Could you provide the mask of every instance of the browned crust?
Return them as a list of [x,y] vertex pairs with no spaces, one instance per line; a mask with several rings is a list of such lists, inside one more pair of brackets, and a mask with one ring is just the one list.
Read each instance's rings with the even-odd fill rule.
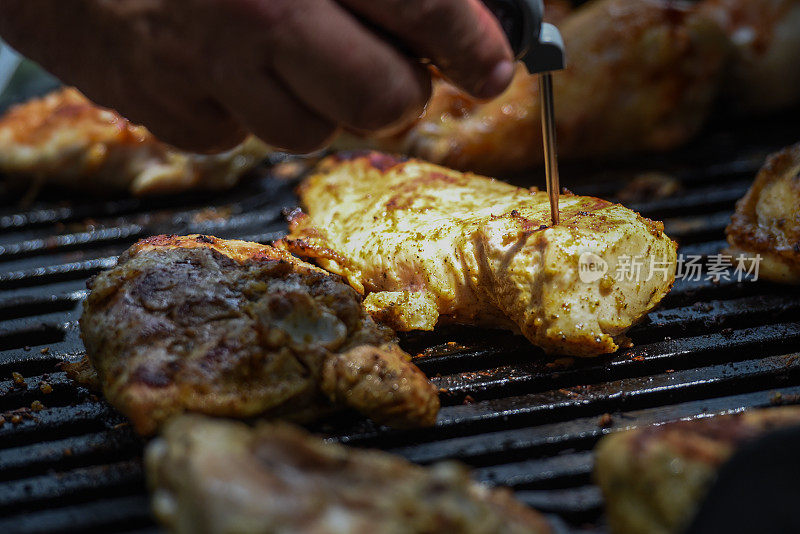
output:
[[64,362],[59,367],[66,373],[67,377],[94,392],[98,393],[102,392],[102,383],[95,369],[92,365],[87,355],[84,354],[80,360],[72,362]]
[[[789,172],[800,165],[800,143],[770,156],[758,174],[753,184],[744,197],[737,202],[736,210],[726,230],[728,243],[737,250],[755,254],[759,253],[775,261],[782,263],[790,270],[800,274],[800,216],[798,212],[798,206],[794,206],[794,213],[786,213],[786,219],[763,221],[759,221],[757,207],[762,194],[767,186],[781,180],[791,180],[798,199],[800,199],[800,176],[787,176]],[[792,205],[791,200],[787,199],[787,205]]]
[[[435,424],[440,404],[435,388],[414,365],[397,365],[408,360],[408,355],[402,352],[396,345],[379,347],[361,345],[340,356],[327,360],[322,377],[322,388],[334,403],[370,407],[370,411],[365,413],[372,418],[394,427],[408,427],[410,422],[415,426],[431,426]],[[375,388],[376,382],[387,384],[388,388]],[[387,354],[393,354],[393,358],[387,358]]]
[[[366,314],[356,293],[336,276],[270,246],[203,235],[159,235],[139,241],[120,257],[119,265],[89,281],[90,292],[81,319],[81,332],[90,358],[108,401],[129,417],[138,433],[151,434],[170,416],[186,411],[231,417],[282,417],[296,420],[311,419],[329,411],[333,400],[367,414],[377,421],[406,426],[432,425],[439,407],[437,390],[393,342],[391,332],[376,325]],[[344,367],[332,369],[330,378],[334,386],[343,383],[335,379],[344,368],[365,378],[360,398],[334,388],[323,392],[320,380],[326,360],[338,357]],[[376,380],[373,369],[357,358],[358,350],[373,351],[391,372]],[[87,361],[67,369],[72,377],[83,382],[91,381]],[[212,254],[188,254],[191,249],[208,249]],[[299,328],[309,332],[293,334]]]
[[[315,242],[319,238],[324,241],[324,229],[315,226],[309,215],[300,208],[296,208],[287,215],[290,231],[290,236],[277,241],[274,245],[279,248],[290,251],[302,257],[330,259],[344,265],[348,260],[334,250]],[[336,153],[322,160],[316,170],[321,175],[343,162],[370,168],[380,174],[385,174],[399,166],[409,163],[428,165],[424,160],[388,154],[377,151],[360,150]],[[462,185],[471,181],[476,175],[468,172],[464,173],[453,171],[447,173],[433,171],[408,179],[397,189],[398,195],[390,199],[385,206],[387,211],[399,211],[410,208],[408,195],[401,194],[411,192],[417,200],[421,191],[425,191],[425,186],[433,184],[447,184]],[[573,229],[579,223],[585,223],[588,217],[597,216],[592,220],[600,231],[604,219],[604,215],[596,213],[614,204],[610,201],[596,197],[580,196],[585,201],[579,206],[563,207],[560,212],[560,225]],[[531,233],[550,227],[524,217],[516,209],[493,218],[509,217],[518,221],[524,230]],[[661,237],[664,232],[664,224],[639,215],[639,220],[645,224],[654,236]],[[297,194],[302,198],[310,185],[310,181],[304,181],[297,189]],[[565,190],[560,196],[567,197],[576,195]],[[530,192],[538,192],[539,188],[531,187]],[[429,197],[435,201],[435,197]]]
[[[454,187],[468,189],[476,182],[492,182],[518,202],[486,217],[491,222],[502,221],[504,246],[518,240],[530,244],[528,238],[552,227],[549,214],[529,214],[524,207],[527,197],[539,190],[516,188],[489,178],[444,168],[413,158],[397,158],[373,152],[361,151],[331,156],[321,162],[314,175],[301,184],[298,192],[302,202],[312,204],[313,194],[345,202],[339,179],[357,175],[363,180],[374,180],[377,188],[384,177],[392,181],[391,189],[381,188],[379,196],[373,196],[368,186],[363,193],[365,205],[376,209],[370,219],[378,225],[387,220],[390,224],[427,209],[439,210],[442,206],[440,195]],[[382,291],[418,291],[414,280],[404,280],[400,287],[382,284],[380,275],[363,275],[361,258],[336,238],[331,237],[329,229],[298,208],[288,215],[290,234],[275,245],[304,258],[316,260],[324,268],[343,275],[357,292],[367,294]],[[615,219],[616,204],[599,198],[579,196],[564,191],[563,198],[574,197],[577,201],[561,208],[559,227],[575,232],[591,232],[602,234]],[[437,310],[434,303],[434,320],[410,323],[404,315],[408,310],[404,305],[401,312],[392,306],[383,306],[379,311],[367,306],[374,319],[397,330],[433,327],[437,320],[467,323],[475,323],[477,314],[474,310]],[[620,346],[630,346],[630,340],[616,327],[598,350],[598,335],[590,331],[569,341],[560,334],[551,346],[541,339],[534,343],[548,350],[565,350],[572,354],[594,354],[612,352]],[[637,221],[647,233],[660,240],[665,239],[663,223],[651,220],[636,214]],[[496,316],[482,320],[482,324],[516,328],[506,313],[497,311]],[[642,315],[660,300],[655,289]],[[673,254],[678,245],[669,239]],[[490,298],[484,300],[482,307],[489,307]],[[485,279],[481,284],[492,284],[491,279]],[[335,176],[334,181],[327,181],[328,176]],[[667,291],[674,281],[673,277],[668,284]]]
[[121,144],[137,144],[158,142],[145,128],[135,125],[114,111],[96,106],[74,88],[66,87],[41,98],[37,98],[12,107],[0,121],[0,129],[11,133],[13,140],[18,143],[36,146],[48,140],[56,130],[74,128],[82,131],[90,142],[108,142],[110,132],[114,132],[114,142]]
[[183,236],[179,235],[158,235],[143,239],[132,246],[126,253],[125,258],[132,257],[141,252],[163,247],[190,248],[206,248],[214,250],[240,263],[244,263],[253,260],[274,260],[291,262],[310,271],[328,274],[324,271],[309,264],[302,264],[293,256],[286,251],[277,249],[272,246],[251,242],[236,240],[225,240],[213,236],[197,234]]

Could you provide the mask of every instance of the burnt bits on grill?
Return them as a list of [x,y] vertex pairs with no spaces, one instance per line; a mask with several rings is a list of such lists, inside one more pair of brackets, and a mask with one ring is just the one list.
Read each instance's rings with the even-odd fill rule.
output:
[[773,429],[800,424],[800,406],[787,406],[691,421],[683,421],[612,434],[601,440],[595,451],[595,478],[603,493],[610,527],[615,534],[677,534],[684,531],[713,481],[719,468],[743,444]]
[[747,257],[760,256],[758,276],[777,282],[800,284],[800,143],[769,157],[749,191],[737,204],[736,211],[726,231],[731,254],[735,256],[742,254]]
[[92,279],[80,326],[88,356],[108,401],[131,419],[138,433],[151,434],[170,416],[186,411],[233,417],[272,416],[306,420],[327,412],[334,406],[353,407],[377,421],[394,426],[416,426],[433,424],[439,407],[436,389],[393,341],[393,332],[375,324],[362,308],[359,296],[340,279],[274,248],[260,244],[198,236],[157,236],[138,242],[121,256],[118,265]]
[[504,533],[537,534],[551,532],[542,515],[516,501],[509,490],[487,488],[472,481],[467,470],[452,461],[426,468],[414,465],[399,457],[380,451],[361,450],[328,443],[286,423],[261,424],[254,429],[241,423],[187,415],[170,421],[161,436],[149,445],[146,454],[148,480],[153,492],[153,509],[160,520],[177,533],[215,532],[400,533]]

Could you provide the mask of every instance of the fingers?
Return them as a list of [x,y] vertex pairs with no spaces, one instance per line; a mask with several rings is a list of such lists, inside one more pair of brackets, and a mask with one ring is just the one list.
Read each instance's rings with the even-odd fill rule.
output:
[[226,62],[216,68],[215,93],[222,103],[242,125],[266,143],[276,148],[292,152],[306,153],[323,148],[336,132],[336,125],[306,107],[276,81],[262,72],[254,72],[244,75],[246,71],[242,65],[231,62]]
[[419,116],[432,90],[428,71],[399,48],[433,60],[449,78],[480,98],[498,94],[512,78],[511,53],[496,21],[478,0],[194,0],[183,2],[142,2],[131,0],[115,2],[75,1],[85,9],[76,11],[73,5],[11,0],[2,12],[33,26],[40,17],[28,4],[50,13],[47,32],[20,31],[17,37],[47,67],[102,105],[113,107],[133,121],[145,125],[159,138],[182,149],[203,152],[228,149],[243,139],[248,130],[275,146],[294,151],[309,151],[325,143],[339,125],[355,131],[375,131],[404,126]]
[[132,106],[128,102],[118,109],[122,115],[137,124],[144,124],[160,140],[177,148],[196,153],[216,153],[234,148],[245,139],[247,132],[233,117],[218,104],[212,100],[196,103],[188,109],[183,110],[178,106],[166,106],[154,100],[142,101],[141,95],[136,95],[137,105]]
[[509,84],[514,74],[513,53],[498,22],[483,4],[478,0],[338,0],[344,5],[363,16],[376,25],[386,30],[409,47],[418,57],[429,58],[452,82],[478,98],[489,98],[500,94]]
[[238,5],[249,4],[249,17],[261,25],[260,33],[269,36],[269,41],[261,46],[270,52],[265,65],[304,106],[330,122],[359,130],[373,131],[409,122],[419,116],[430,94],[430,81],[426,70],[375,35],[339,5],[330,0],[296,0],[289,2],[276,2],[272,0],[239,1]]
[[156,138],[177,148],[197,153],[212,153],[231,149],[243,141],[247,134],[240,124],[220,105],[210,97],[199,95],[187,95],[181,88],[168,85],[151,86],[140,79],[119,75],[107,76],[102,87],[96,87],[92,82],[83,86],[85,95],[91,100],[103,106],[112,108],[134,123],[146,126]]

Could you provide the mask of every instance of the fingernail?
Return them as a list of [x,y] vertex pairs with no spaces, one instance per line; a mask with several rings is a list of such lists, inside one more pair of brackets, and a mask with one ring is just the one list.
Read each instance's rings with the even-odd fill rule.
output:
[[507,60],[503,60],[495,65],[486,81],[478,88],[475,95],[479,98],[489,98],[497,96],[507,88],[513,77],[515,69],[514,63]]

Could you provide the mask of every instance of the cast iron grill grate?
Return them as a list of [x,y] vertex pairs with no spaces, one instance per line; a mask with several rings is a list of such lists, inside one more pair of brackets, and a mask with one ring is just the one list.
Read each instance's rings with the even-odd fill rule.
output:
[[[433,333],[403,336],[404,346],[442,390],[443,410],[434,430],[390,431],[345,414],[316,428],[347,444],[385,448],[422,464],[453,457],[474,466],[479,480],[512,486],[523,501],[551,515],[562,530],[602,531],[601,496],[591,482],[592,447],[602,434],[616,429],[796,400],[800,394],[800,302],[795,290],[762,282],[679,281],[657,311],[630,333],[636,347],[612,356],[565,366],[546,358],[522,339],[503,332],[449,327]],[[268,169],[226,195],[194,194],[162,199],[82,200],[51,191],[32,206],[21,210],[9,196],[0,210],[0,412],[9,412],[0,431],[0,532],[157,531],[150,515],[140,460],[142,443],[104,401],[73,385],[56,366],[60,361],[77,357],[83,348],[76,330],[87,277],[113,264],[117,255],[139,238],[158,233],[205,233],[223,237],[268,242],[286,231],[280,210],[295,205],[291,182],[270,178]],[[743,195],[767,153],[797,141],[789,114],[761,122],[717,124],[688,151],[597,166],[565,164],[563,182],[579,193],[611,197],[636,173],[656,170],[676,176],[684,186],[680,193],[663,199],[629,204],[647,216],[665,220],[668,234],[680,242],[682,254],[716,254],[724,245],[724,229],[736,200]],[[46,407],[12,424],[12,412],[37,400]],[[13,383],[12,371],[24,376],[25,388]],[[611,414],[611,427],[600,424],[604,414]],[[53,389],[48,395],[39,388],[43,380]]]

